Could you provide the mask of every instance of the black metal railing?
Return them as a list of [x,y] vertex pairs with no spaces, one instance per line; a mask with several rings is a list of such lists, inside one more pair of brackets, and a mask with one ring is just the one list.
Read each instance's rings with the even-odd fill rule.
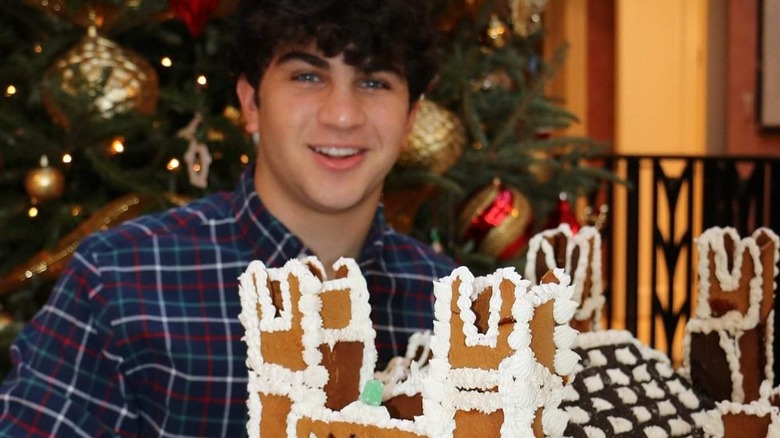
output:
[[[754,157],[717,157],[620,155],[607,157],[602,164],[629,182],[630,188],[610,184],[597,197],[610,203],[610,217],[603,229],[607,305],[605,311],[608,326],[625,328],[649,344],[667,353],[679,362],[685,325],[692,312],[696,294],[695,239],[704,230],[714,226],[732,226],[743,236],[751,234],[757,227],[766,226],[780,234],[780,158]],[[777,312],[775,326],[780,322]]]

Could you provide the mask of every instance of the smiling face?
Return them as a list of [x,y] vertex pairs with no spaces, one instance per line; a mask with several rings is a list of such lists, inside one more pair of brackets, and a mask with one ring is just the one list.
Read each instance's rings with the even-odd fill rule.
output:
[[345,64],[342,55],[328,58],[314,48],[282,50],[273,58],[264,73],[257,90],[242,77],[237,87],[248,133],[258,133],[260,138],[255,175],[257,191],[269,210],[283,221],[285,215],[318,214],[340,214],[358,210],[373,213],[380,198],[384,178],[395,162],[414,120],[415,111],[410,111],[409,94],[406,80],[400,73],[384,66],[352,66]]

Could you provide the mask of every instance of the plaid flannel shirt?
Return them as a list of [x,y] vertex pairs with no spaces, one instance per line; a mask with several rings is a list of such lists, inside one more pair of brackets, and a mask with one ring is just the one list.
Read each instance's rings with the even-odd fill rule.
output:
[[[240,312],[237,279],[252,260],[262,260],[267,266],[280,267],[290,258],[311,254],[309,250],[264,208],[254,189],[253,167],[245,171],[235,192],[214,195],[162,214],[141,217],[85,239],[62,274],[46,305],[25,327],[11,350],[15,365],[0,390],[0,436],[122,437],[230,437],[246,435],[247,409],[246,345],[241,339],[245,332],[237,317]],[[416,330],[432,327],[432,281],[450,274],[454,262],[386,226],[380,206],[358,262],[367,281],[380,363],[405,352],[407,337]]]

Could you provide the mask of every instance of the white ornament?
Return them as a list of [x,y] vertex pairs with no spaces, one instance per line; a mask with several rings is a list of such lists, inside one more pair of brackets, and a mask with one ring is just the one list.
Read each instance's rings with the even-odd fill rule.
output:
[[187,126],[178,131],[177,136],[189,141],[189,145],[187,150],[184,155],[184,160],[187,165],[188,178],[192,186],[205,189],[208,184],[208,179],[209,169],[213,160],[206,145],[198,141],[196,133],[202,119],[201,114],[196,114]]
[[184,155],[184,159],[187,164],[187,169],[189,181],[193,186],[206,189],[208,183],[208,179],[209,169],[212,162],[212,157],[206,145],[199,143],[195,140],[191,140],[188,148]]

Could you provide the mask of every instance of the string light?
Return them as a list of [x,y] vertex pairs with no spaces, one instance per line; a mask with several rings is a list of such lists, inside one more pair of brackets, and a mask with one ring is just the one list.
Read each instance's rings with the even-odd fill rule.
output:
[[39,212],[37,207],[33,206],[28,210],[28,215],[30,218],[34,218],[37,217]]
[[69,154],[67,153],[62,156],[62,162],[65,164],[70,164],[72,161],[72,156]]
[[247,154],[243,154],[240,156],[240,160],[242,164],[248,164],[249,162],[249,157]]
[[33,48],[34,53],[38,54],[42,53],[42,46],[40,43],[36,43]]
[[160,62],[162,66],[166,67],[170,67],[172,66],[172,62],[171,58],[167,57],[163,57]]
[[5,94],[7,98],[16,94],[17,90],[15,86],[11,84],[6,88],[6,92]]
[[179,160],[175,158],[172,158],[168,163],[166,167],[169,171],[173,171],[179,168],[180,164]]
[[122,137],[118,137],[113,140],[113,141],[111,145],[111,152],[114,154],[120,154],[124,152],[125,148],[123,141],[124,140]]
[[199,75],[196,80],[198,84],[199,85],[205,87],[207,84],[207,79],[205,75]]
[[71,210],[71,215],[74,217],[76,217],[80,215],[81,213],[81,207],[79,206],[73,206]]

